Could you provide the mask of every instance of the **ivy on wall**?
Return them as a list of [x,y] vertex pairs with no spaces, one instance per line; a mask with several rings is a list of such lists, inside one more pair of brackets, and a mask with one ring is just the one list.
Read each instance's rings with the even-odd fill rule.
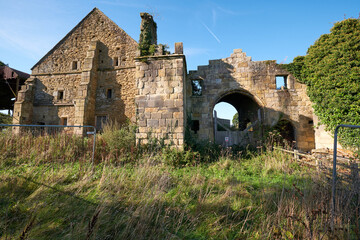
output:
[[[319,117],[320,122],[326,126],[327,130],[334,131],[335,127],[340,124],[347,124],[360,125],[360,19],[347,19],[334,24],[329,34],[324,34],[311,46],[310,46],[306,55],[295,58],[292,63],[282,65],[301,82],[307,84],[307,93],[314,105],[315,114]],[[351,146],[359,148],[360,144],[360,140],[359,133],[351,129],[342,129],[339,140],[345,146]]]
[[156,43],[157,39],[156,32],[157,26],[155,22],[154,23],[153,18],[150,14],[146,13],[141,13],[142,21],[141,26],[141,30],[139,42],[139,47],[141,55],[142,56],[144,56],[153,55],[156,49]]

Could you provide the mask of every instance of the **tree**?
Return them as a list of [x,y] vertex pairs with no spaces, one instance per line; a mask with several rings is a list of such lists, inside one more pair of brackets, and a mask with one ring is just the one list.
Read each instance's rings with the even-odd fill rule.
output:
[[4,64],[1,60],[0,62],[0,66],[5,66],[7,64]]
[[[335,24],[329,34],[324,34],[309,48],[306,56],[295,58],[292,64],[285,65],[285,68],[301,81],[307,85],[307,92],[310,99],[314,104],[314,109],[315,113],[319,118],[320,122],[326,126],[328,130],[334,131],[335,127],[340,124],[349,124],[360,125],[360,19],[347,19]],[[341,132],[339,141],[346,146],[359,146],[359,134],[355,135],[353,130],[346,129]]]
[[239,120],[238,113],[236,113],[233,117],[232,121],[232,125],[236,128],[239,128]]

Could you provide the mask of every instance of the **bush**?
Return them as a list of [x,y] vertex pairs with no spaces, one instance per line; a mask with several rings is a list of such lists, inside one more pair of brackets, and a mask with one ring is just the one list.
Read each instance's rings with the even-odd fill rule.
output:
[[163,148],[162,154],[162,158],[165,163],[165,164],[177,167],[190,166],[188,165],[192,166],[199,163],[200,161],[200,153],[189,150],[184,150],[175,148],[171,148],[167,147],[168,148]]
[[[326,126],[328,130],[334,131],[336,126],[340,124],[345,124],[360,125],[360,118],[359,114],[360,108],[360,53],[360,19],[347,19],[335,24],[331,30],[331,33],[322,35],[308,50],[307,55],[303,57],[296,57],[292,64],[282,65],[302,82],[307,85],[307,92],[310,99],[314,104],[315,113],[319,118],[322,124]],[[339,139],[343,146],[354,146],[358,148],[360,144],[358,136],[358,132],[351,129],[342,129]]]
[[0,113],[0,124],[12,124],[12,117],[9,115],[5,115],[7,114]]
[[115,156],[116,159],[121,158],[123,160],[130,161],[134,160],[134,155],[136,152],[136,135],[135,137],[137,126],[128,123],[122,126],[116,122],[110,122],[103,127],[103,132],[100,137],[104,140],[103,142],[106,146],[107,149],[111,155]]

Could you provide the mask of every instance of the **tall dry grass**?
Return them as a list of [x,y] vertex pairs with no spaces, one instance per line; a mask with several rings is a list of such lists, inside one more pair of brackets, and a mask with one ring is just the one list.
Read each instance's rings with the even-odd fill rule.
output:
[[278,151],[267,151],[262,154],[248,153],[242,155],[234,154],[228,149],[216,154],[217,160],[201,162],[200,153],[155,146],[136,146],[131,127],[118,128],[114,125],[97,137],[96,166],[91,166],[86,156],[79,153],[82,148],[86,153],[91,145],[91,140],[77,139],[72,136],[16,136],[1,135],[0,151],[2,156],[0,160],[0,239],[16,238],[41,239],[359,239],[359,185],[356,178],[351,183],[339,182],[336,199],[336,227],[333,233],[330,228],[330,210],[331,186],[326,176],[312,169],[300,165],[289,156]]

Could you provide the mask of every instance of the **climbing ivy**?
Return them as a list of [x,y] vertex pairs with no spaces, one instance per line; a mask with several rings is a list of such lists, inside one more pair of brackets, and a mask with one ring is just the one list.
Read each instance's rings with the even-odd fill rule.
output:
[[301,72],[304,65],[305,56],[299,56],[295,58],[294,58],[293,62],[288,64],[282,64],[281,66],[283,67],[294,75],[300,82],[305,83],[305,81],[302,77],[302,72]]
[[152,36],[152,28],[155,28],[155,32],[157,27],[156,24],[156,23],[151,20],[147,20],[146,18],[150,18],[150,14],[149,16],[144,18],[142,24],[142,29],[140,35],[139,43],[139,47],[141,54],[141,56],[144,56],[153,55],[155,51],[156,47],[156,45],[152,44],[152,41],[154,36]]
[[[307,93],[314,105],[315,114],[319,117],[320,122],[326,126],[328,130],[334,131],[335,127],[340,124],[349,124],[360,125],[360,19],[347,19],[335,24],[332,28],[330,33],[322,35],[308,50],[307,55],[295,58],[293,62],[283,66],[300,81],[307,85]],[[342,131],[340,135],[340,142],[345,146],[360,146],[360,135],[353,130],[348,129]]]

